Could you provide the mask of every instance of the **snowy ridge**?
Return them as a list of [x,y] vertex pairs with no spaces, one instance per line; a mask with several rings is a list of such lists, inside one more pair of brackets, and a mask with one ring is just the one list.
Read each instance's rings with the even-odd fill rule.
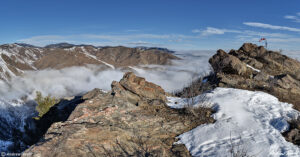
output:
[[246,66],[257,72],[260,72],[260,70],[253,67],[247,64]]
[[[10,78],[16,76],[16,72],[15,74],[8,66],[10,64],[6,62],[3,57],[2,54],[6,56],[10,59],[17,63],[21,63],[27,65],[33,69],[33,70],[37,70],[36,69],[33,65],[34,61],[38,60],[39,59],[37,55],[35,54],[42,54],[42,49],[38,48],[28,48],[15,44],[10,44],[8,45],[2,45],[2,47],[0,47],[0,66],[2,70],[0,76],[3,80],[8,81],[9,79]],[[19,72],[17,73],[21,73],[25,72],[23,70],[16,67],[17,66],[12,66]]]
[[[3,81],[8,81],[13,77],[14,77],[23,73],[27,70],[35,70],[39,69],[33,64],[37,61],[42,57],[50,50],[55,50],[55,48],[50,48],[48,49],[36,47],[29,47],[23,46],[16,44],[7,44],[3,45],[0,45],[0,79],[5,80]],[[90,58],[92,58],[104,64],[113,69],[115,69],[114,65],[108,63],[97,58],[97,56],[93,55],[92,52],[95,52],[99,49],[94,47],[78,46],[73,46],[68,48],[63,48],[63,50],[71,52],[75,52],[77,53],[74,53],[75,58],[78,54],[78,53],[83,54]],[[12,63],[10,62],[13,61]]]
[[99,59],[95,56],[89,53],[85,48],[86,47],[81,46],[80,48],[81,48],[85,55],[98,61],[99,61],[113,69],[114,69],[116,68],[112,65]]
[[[6,81],[8,81],[8,77],[12,77],[16,75],[7,67],[6,62],[2,59],[4,58],[0,57],[0,67],[1,67],[3,72],[1,73],[0,74],[1,78],[2,78]],[[8,75],[10,76],[7,76]]]
[[[196,128],[179,136],[180,140],[177,142],[185,144],[188,149],[193,156],[230,156],[230,150],[232,145],[235,145],[235,148],[243,149],[249,155],[262,157],[275,156],[290,156],[295,157],[300,155],[300,148],[285,140],[281,133],[287,130],[289,126],[286,120],[299,116],[299,112],[293,109],[291,104],[279,102],[277,98],[266,93],[260,92],[255,92],[243,90],[226,88],[217,88],[210,93],[204,94],[210,103],[205,104],[205,106],[216,108],[217,112],[213,116],[216,121],[214,124],[207,124],[199,126]],[[176,108],[183,107],[186,100],[178,98],[169,97],[169,106]],[[199,96],[195,98],[197,101],[201,100]],[[194,106],[198,106],[202,103],[195,103]],[[176,105],[175,102],[179,102]]]

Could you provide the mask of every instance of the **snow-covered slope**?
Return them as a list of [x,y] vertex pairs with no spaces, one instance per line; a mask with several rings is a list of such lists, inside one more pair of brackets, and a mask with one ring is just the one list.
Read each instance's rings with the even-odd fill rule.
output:
[[15,102],[9,101],[7,101],[0,99],[0,150],[1,152],[6,151],[7,151],[9,146],[10,147],[14,145],[14,144],[19,145],[23,149],[27,147],[27,145],[25,144],[20,140],[25,133],[25,128],[24,128],[26,124],[27,118],[31,119],[31,117],[36,116],[38,112],[34,111],[36,103],[32,101],[30,101],[26,103],[25,104],[14,101]]
[[[277,98],[268,94],[261,92],[255,92],[243,90],[226,88],[218,88],[210,93],[204,94],[209,103],[204,104],[216,109],[217,111],[213,116],[217,121],[213,124],[201,125],[194,129],[179,136],[179,143],[184,143],[193,156],[229,156],[233,145],[235,151],[241,150],[251,156],[267,157],[270,156],[300,156],[300,148],[285,140],[281,133],[288,129],[289,126],[287,122],[288,119],[293,118],[299,115],[299,112],[293,109],[291,104],[279,102]],[[176,108],[183,107],[186,100],[178,98],[169,97],[169,106]],[[195,106],[203,104],[202,103],[194,103]],[[201,95],[195,100],[199,102]]]
[[34,67],[33,63],[40,58],[43,54],[43,49],[35,47],[31,47],[21,46],[17,44],[7,44],[3,45],[0,45],[0,79],[7,81],[12,77],[22,74],[25,70],[36,70],[36,67]]

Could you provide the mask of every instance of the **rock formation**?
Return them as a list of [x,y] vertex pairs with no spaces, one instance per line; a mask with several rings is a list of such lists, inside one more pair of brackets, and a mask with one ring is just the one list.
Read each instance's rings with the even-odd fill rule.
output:
[[222,50],[218,50],[217,54],[210,58],[209,62],[213,68],[216,75],[217,81],[216,80],[217,86],[224,87],[238,88],[250,90],[257,90],[264,91],[273,95],[277,97],[282,101],[287,102],[294,104],[295,109],[300,110],[300,62],[297,61],[277,52],[266,50],[264,47],[249,43],[245,43],[239,50],[231,50],[228,54]]
[[[296,110],[300,111],[300,62],[297,61],[277,52],[266,50],[264,47],[249,43],[245,43],[239,50],[231,50],[228,54],[222,50],[218,50],[217,52],[209,61],[214,71],[214,77],[210,76],[212,83],[220,87],[224,87],[237,88],[249,90],[257,90],[269,93],[277,97],[281,101],[293,104]],[[291,125],[290,131],[284,133],[287,140],[299,145],[300,133],[300,120],[297,121],[298,125],[293,125],[294,121]]]
[[112,89],[109,93],[96,89],[86,94],[82,98],[83,102],[78,104],[68,117],[63,121],[54,123],[42,122],[51,125],[44,136],[35,144],[25,151],[25,153],[32,153],[32,156],[114,156],[191,156],[183,144],[173,144],[176,140],[175,137],[201,124],[215,121],[210,116],[213,110],[204,108],[197,108],[198,115],[192,114],[188,109],[175,109],[169,108],[166,104],[167,99],[164,91],[161,87],[147,81],[143,78],[135,76],[133,73],[129,72],[118,82],[114,81],[111,85]]

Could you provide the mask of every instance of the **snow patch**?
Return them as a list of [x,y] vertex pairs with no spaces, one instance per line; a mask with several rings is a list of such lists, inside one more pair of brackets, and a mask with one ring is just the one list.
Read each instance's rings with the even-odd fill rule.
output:
[[[179,136],[180,140],[176,143],[183,143],[188,149],[193,156],[230,156],[230,150],[232,145],[239,145],[240,148],[246,151],[248,155],[261,156],[261,157],[272,156],[299,156],[300,152],[300,148],[285,140],[281,133],[287,130],[289,127],[287,120],[299,116],[299,112],[293,109],[291,104],[281,102],[275,97],[266,93],[260,92],[255,92],[243,90],[226,88],[217,88],[210,93],[205,94],[211,106],[218,106],[218,111],[213,116],[217,121],[213,124],[209,124],[201,125],[194,129]],[[168,97],[169,102],[168,105],[174,108],[183,107],[184,99]],[[194,106],[198,106],[202,103],[195,103]],[[174,103],[176,100],[177,104]]]
[[113,69],[114,69],[116,68],[112,65],[99,59],[95,56],[90,54],[85,48],[86,47],[81,46],[81,48],[85,55],[98,61],[99,61]]
[[253,67],[247,64],[246,65],[246,66],[257,72],[262,72],[260,70]]

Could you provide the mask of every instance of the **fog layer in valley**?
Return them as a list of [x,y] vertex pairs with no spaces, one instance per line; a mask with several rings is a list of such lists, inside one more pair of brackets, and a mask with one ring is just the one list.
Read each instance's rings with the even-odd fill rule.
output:
[[[57,97],[62,97],[78,95],[91,90],[95,88],[99,88],[105,90],[109,90],[111,89],[110,85],[113,80],[119,81],[122,77],[124,73],[123,71],[116,69],[110,69],[101,71],[99,66],[89,65],[85,67],[74,67],[58,70],[50,69],[38,71],[28,71],[22,76],[13,78],[9,83],[3,82],[0,83],[0,97],[4,100],[11,100],[20,98],[28,95],[28,99],[33,99],[35,96],[35,91],[40,91],[45,95],[51,95]],[[208,58],[215,52],[212,51],[191,51],[187,52],[176,52],[178,57],[182,58],[182,60],[174,60],[172,65],[163,66],[159,65],[151,65],[135,67],[130,67],[135,70],[137,75],[144,77],[149,81],[153,82],[163,87],[168,92],[179,90],[186,85],[193,79],[197,77],[201,74],[209,70]]]

